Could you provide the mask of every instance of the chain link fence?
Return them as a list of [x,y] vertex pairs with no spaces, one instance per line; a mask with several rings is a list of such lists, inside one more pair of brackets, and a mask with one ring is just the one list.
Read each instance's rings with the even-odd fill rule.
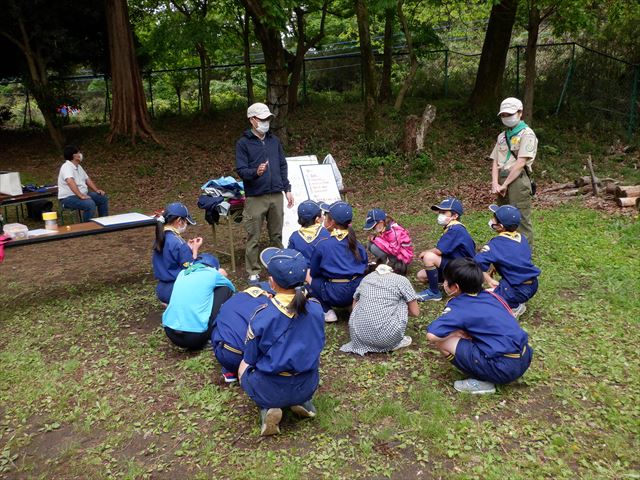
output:
[[[535,83],[535,111],[548,115],[570,112],[579,118],[590,119],[598,118],[626,131],[629,139],[638,132],[639,103],[638,97],[640,66],[575,43],[550,43],[538,45],[536,62],[537,72]],[[466,53],[448,49],[418,51],[419,67],[409,95],[431,101],[444,98],[466,99],[472,91],[481,53]],[[331,55],[320,52],[306,56],[298,98],[304,101],[314,94],[357,100],[363,96],[362,69],[359,52],[346,48],[339,53]],[[202,109],[202,69],[190,68],[148,71],[143,73],[143,81],[151,116],[194,114]],[[110,115],[110,81],[103,75],[84,75],[72,77],[53,79],[60,102],[59,112],[65,123],[93,124],[108,122]],[[247,92],[244,64],[214,65],[209,69],[211,110],[246,106]],[[43,120],[35,102],[21,82],[0,82],[0,123],[11,129],[43,124]],[[509,50],[503,82],[503,95],[522,96],[524,91],[525,46],[515,45]],[[255,98],[264,98],[266,86],[266,76],[263,63],[257,59],[251,67]],[[392,72],[393,85],[398,88],[408,70],[408,54],[395,50]]]

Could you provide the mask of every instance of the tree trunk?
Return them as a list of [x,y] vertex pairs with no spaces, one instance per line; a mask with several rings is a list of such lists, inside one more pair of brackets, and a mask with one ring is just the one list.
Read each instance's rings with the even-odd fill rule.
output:
[[533,119],[534,97],[536,70],[537,43],[538,39],[540,22],[540,11],[538,7],[533,4],[530,9],[529,13],[527,45],[525,55],[526,60],[525,69],[524,97],[523,100],[523,118],[530,126]]
[[182,86],[178,86],[174,85],[174,88],[176,92],[178,100],[178,112],[181,116],[182,110],[182,105],[181,98]]
[[418,67],[418,61],[413,46],[411,33],[408,26],[408,23],[402,9],[403,0],[398,0],[397,9],[398,14],[406,40],[409,52],[410,62],[410,69],[408,74],[404,81],[396,99],[394,106],[395,111],[399,111],[402,105],[404,98],[412,83]]
[[375,75],[375,61],[373,53],[369,28],[369,24],[368,9],[366,0],[355,0],[355,8],[358,26],[362,71],[364,84],[365,104],[364,116],[365,134],[369,139],[373,139],[378,128],[377,107],[376,82]]
[[106,16],[112,78],[112,105],[111,128],[107,140],[112,143],[117,137],[122,136],[128,137],[134,144],[137,137],[146,138],[150,137],[159,143],[151,126],[141,77],[133,45],[133,37],[128,15],[128,10],[126,0],[106,0]]
[[385,25],[383,45],[383,63],[381,76],[379,96],[378,98],[380,103],[384,103],[390,101],[392,94],[391,83],[392,63],[393,59],[392,55],[393,51],[393,24],[395,17],[395,8],[388,8],[385,12]]
[[250,53],[250,46],[249,15],[245,8],[245,14],[244,14],[242,30],[243,36],[243,57],[245,74],[247,93],[247,99],[248,105],[255,103],[251,66]]
[[503,77],[510,40],[515,20],[518,3],[517,0],[503,0],[499,3],[494,5],[492,9],[484,41],[474,88],[469,100],[470,107],[475,110],[494,109],[500,98]]
[[301,54],[297,52],[291,68],[291,74],[289,82],[289,89],[288,93],[289,97],[289,111],[292,112],[295,110],[298,104],[298,94],[299,86],[302,75],[302,70],[304,58],[306,52],[304,50]]
[[196,50],[199,56],[202,82],[202,101],[201,110],[203,114],[207,115],[210,111],[210,105],[211,101],[210,96],[210,73],[209,69],[210,65],[210,58],[206,49],[205,45],[201,43],[196,43]]

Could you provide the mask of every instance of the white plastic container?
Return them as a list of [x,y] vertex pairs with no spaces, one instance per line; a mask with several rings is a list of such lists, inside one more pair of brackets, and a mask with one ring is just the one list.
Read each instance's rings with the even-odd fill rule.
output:
[[57,217],[57,212],[43,212],[42,215],[43,219],[45,223],[45,229],[48,230],[58,230]]
[[28,234],[28,227],[22,224],[16,223],[12,223],[4,225],[3,230],[4,234],[15,240],[27,238]]

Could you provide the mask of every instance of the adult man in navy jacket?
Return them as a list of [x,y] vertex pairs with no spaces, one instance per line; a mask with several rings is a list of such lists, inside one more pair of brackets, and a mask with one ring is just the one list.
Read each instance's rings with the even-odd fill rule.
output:
[[246,270],[249,275],[249,284],[253,285],[259,282],[260,265],[259,260],[259,240],[263,222],[266,217],[270,244],[282,249],[283,207],[282,191],[285,193],[289,209],[293,206],[294,202],[288,177],[288,170],[283,148],[278,138],[269,131],[270,120],[274,117],[266,104],[254,103],[246,111],[251,126],[236,143],[236,171],[243,181],[246,198],[243,216],[247,237],[245,259]]

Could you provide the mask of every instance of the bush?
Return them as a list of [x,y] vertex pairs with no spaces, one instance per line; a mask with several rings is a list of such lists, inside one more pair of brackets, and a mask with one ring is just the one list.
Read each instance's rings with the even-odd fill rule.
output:
[[0,109],[0,126],[2,126],[8,123],[14,116],[9,107],[5,106],[1,106]]

